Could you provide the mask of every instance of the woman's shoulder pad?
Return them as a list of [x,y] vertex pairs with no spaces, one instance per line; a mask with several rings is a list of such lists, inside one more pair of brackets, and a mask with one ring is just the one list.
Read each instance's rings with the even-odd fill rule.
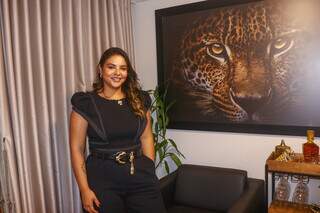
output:
[[82,102],[85,102],[89,100],[90,99],[90,95],[89,92],[77,92],[73,94],[71,98],[71,103],[74,105],[76,105]]

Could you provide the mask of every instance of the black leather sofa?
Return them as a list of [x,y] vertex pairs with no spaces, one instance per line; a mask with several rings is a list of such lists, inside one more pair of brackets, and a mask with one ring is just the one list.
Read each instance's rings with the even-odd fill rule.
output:
[[223,212],[232,213],[264,213],[266,208],[264,201],[264,181],[247,177],[247,172],[242,170],[204,166],[194,165],[181,165],[176,171],[161,179],[160,180],[160,186],[163,197],[168,213],[219,213]]

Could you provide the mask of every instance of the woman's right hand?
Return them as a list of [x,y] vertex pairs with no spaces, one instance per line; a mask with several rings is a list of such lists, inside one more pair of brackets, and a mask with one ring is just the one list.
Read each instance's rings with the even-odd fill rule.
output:
[[98,213],[98,211],[93,207],[95,206],[100,207],[100,203],[95,194],[91,189],[89,189],[82,191],[81,194],[82,203],[85,210],[89,213]]

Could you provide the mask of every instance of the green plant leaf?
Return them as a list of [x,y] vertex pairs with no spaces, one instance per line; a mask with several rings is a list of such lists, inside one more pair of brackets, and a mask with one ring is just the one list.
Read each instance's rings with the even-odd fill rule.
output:
[[168,161],[164,161],[165,167],[165,169],[167,173],[168,175],[170,171],[169,166],[167,162]]
[[151,123],[152,125],[154,122],[154,120],[152,116],[150,116],[151,118],[150,117]]
[[154,127],[155,129],[154,130],[157,135],[159,131],[158,122],[155,122],[155,126]]
[[167,115],[166,120],[165,126],[168,126],[169,122],[169,117]]
[[[166,99],[168,92],[168,86],[164,87],[166,88],[161,87],[161,89],[157,86],[154,91],[150,91],[153,97],[152,105],[151,110],[152,108],[152,121],[151,119],[152,124],[154,140],[155,151],[156,151],[157,162],[156,169],[160,165],[164,165],[165,170],[169,174],[170,170],[169,165],[166,159],[169,158],[178,166],[181,165],[181,161],[179,158],[179,156],[185,157],[178,149],[177,145],[173,140],[166,137],[166,131],[170,120],[168,116],[168,110],[174,105],[175,101],[167,102]],[[173,146],[174,152],[170,151]]]
[[173,101],[167,105],[166,110],[166,114],[170,108],[174,105],[176,101]]
[[164,149],[158,149],[159,156],[159,160],[160,162],[164,160],[165,156],[165,154],[163,150]]
[[178,151],[178,154],[184,158],[186,157],[181,153],[176,144],[172,139],[168,139],[170,143],[174,148],[177,153]]
[[161,148],[168,145],[169,141],[166,139],[162,141],[159,143],[159,148]]
[[174,153],[171,153],[170,156],[171,158],[177,166],[180,166],[182,163],[178,156]]
[[163,99],[164,101],[167,95],[168,89],[168,85],[167,85],[163,93]]

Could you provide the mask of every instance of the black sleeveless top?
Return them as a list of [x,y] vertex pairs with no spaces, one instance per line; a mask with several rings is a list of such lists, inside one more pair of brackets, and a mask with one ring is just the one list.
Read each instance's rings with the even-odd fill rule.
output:
[[[126,98],[118,100],[108,100],[100,96],[94,92],[77,92],[72,96],[71,101],[73,106],[73,110],[80,114],[82,117],[88,121],[87,135],[89,140],[89,149],[120,149],[140,144],[140,137],[146,126],[146,119],[135,115],[131,109]],[[148,110],[151,105],[151,99],[148,93],[144,91],[141,91],[145,108]]]

